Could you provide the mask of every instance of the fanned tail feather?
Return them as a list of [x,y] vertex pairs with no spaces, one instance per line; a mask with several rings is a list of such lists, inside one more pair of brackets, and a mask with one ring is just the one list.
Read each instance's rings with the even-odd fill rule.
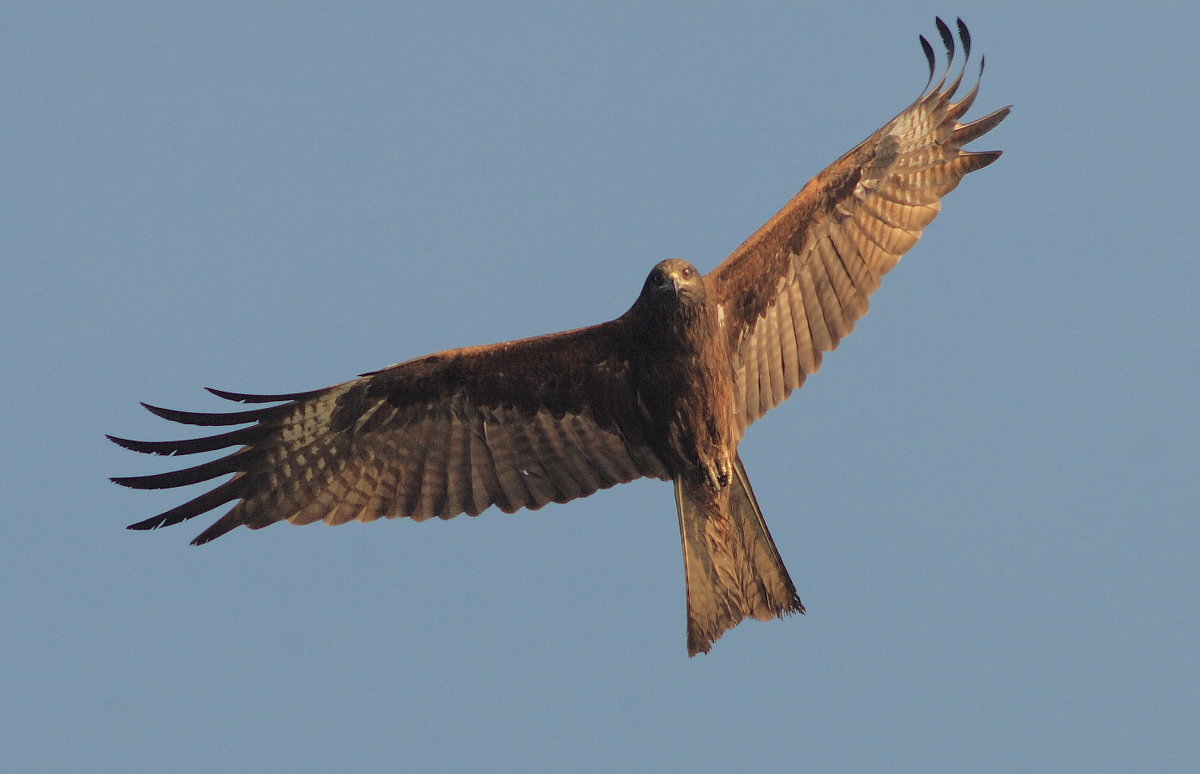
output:
[[676,480],[675,489],[684,558],[687,593],[687,633],[689,656],[708,652],[713,642],[744,619],[770,620],[793,613],[804,613],[804,609],[762,516],[740,458],[735,458],[736,474],[728,487],[718,493],[699,481],[683,478]]

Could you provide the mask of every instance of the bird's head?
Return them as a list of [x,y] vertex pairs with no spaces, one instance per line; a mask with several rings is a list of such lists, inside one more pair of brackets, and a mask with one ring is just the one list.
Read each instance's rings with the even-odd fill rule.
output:
[[646,280],[642,293],[643,297],[653,297],[661,301],[664,296],[682,301],[695,300],[702,300],[704,295],[703,276],[694,266],[685,260],[677,258],[660,261],[652,270]]
[[682,259],[672,258],[659,263],[651,270],[636,301],[623,317],[632,325],[634,344],[639,347],[662,348],[677,350],[696,347],[697,343],[714,334],[712,328],[716,323],[718,312],[710,302],[705,277],[690,263]]
[[709,306],[705,277],[690,263],[682,259],[672,258],[658,263],[650,272],[637,299],[623,317],[633,318],[636,327],[645,331],[662,329],[666,331],[671,324],[698,319],[704,315]]

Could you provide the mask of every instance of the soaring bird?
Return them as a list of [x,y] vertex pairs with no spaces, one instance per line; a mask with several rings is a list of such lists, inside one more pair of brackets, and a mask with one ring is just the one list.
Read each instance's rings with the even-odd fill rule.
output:
[[[202,545],[243,524],[253,530],[278,522],[331,524],[404,517],[420,520],[479,514],[494,505],[506,512],[569,501],[642,476],[673,481],[684,558],[689,655],[709,651],[714,640],[749,616],[762,620],[805,612],[759,508],[738,449],[747,427],[803,384],[867,311],[869,297],[938,213],[941,199],[968,174],[997,161],[1000,151],[967,152],[962,148],[999,124],[1010,110],[1006,107],[969,123],[959,123],[977,96],[978,83],[955,102],[967,65],[953,79],[956,37],[940,18],[935,22],[947,54],[946,72],[936,84],[934,48],[920,36],[930,78],[917,100],[810,181],[796,196],[707,276],[677,257],[654,265],[631,307],[612,322],[505,343],[443,351],[399,363],[323,390],[259,396],[212,390],[219,397],[257,407],[225,413],[186,412],[145,405],[155,415],[183,424],[237,429],[183,441],[139,441],[111,437],[124,448],[151,454],[182,455],[236,447],[229,455],[182,470],[112,480],[137,489],[180,487],[232,474],[231,478],[183,504],[129,527],[141,530],[176,524],[232,502],[233,506],[192,541]],[[956,26],[966,62],[970,57],[970,35],[960,19]]]

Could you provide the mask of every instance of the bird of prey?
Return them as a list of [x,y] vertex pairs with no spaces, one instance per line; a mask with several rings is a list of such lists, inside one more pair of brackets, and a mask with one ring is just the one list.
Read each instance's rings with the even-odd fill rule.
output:
[[[631,307],[616,319],[599,325],[509,342],[444,351],[404,362],[325,389],[287,394],[257,395],[211,390],[223,398],[257,407],[225,413],[197,413],[145,406],[165,420],[206,427],[241,427],[204,437],[174,441],[111,440],[126,448],[150,454],[183,455],[237,447],[226,456],[181,470],[112,480],[137,489],[181,487],[233,474],[216,488],[129,528],[143,530],[176,524],[231,502],[235,504],[192,542],[202,545],[241,525],[255,530],[277,522],[334,524],[404,517],[419,520],[479,514],[494,505],[506,512],[566,502],[642,476],[673,481],[684,558],[689,655],[708,651],[716,638],[748,617],[764,620],[805,612],[756,501],[738,450],[747,427],[798,388],[866,312],[869,297],[939,212],[940,200],[968,174],[995,162],[1001,152],[962,150],[1006,118],[1008,107],[968,123],[959,122],[975,99],[979,83],[955,102],[966,64],[953,76],[956,40],[947,24],[936,22],[948,59],[944,76],[934,85],[935,55],[926,38],[920,38],[931,76],[918,100],[823,171],[709,275],[676,257],[654,265]],[[968,30],[959,19],[956,27],[966,61],[971,51]]]

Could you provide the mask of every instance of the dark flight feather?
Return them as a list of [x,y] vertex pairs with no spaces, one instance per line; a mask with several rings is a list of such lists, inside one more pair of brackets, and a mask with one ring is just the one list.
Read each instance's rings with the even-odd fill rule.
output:
[[445,519],[497,507],[506,512],[564,502],[642,477],[673,480],[685,563],[689,653],[706,652],[721,634],[747,617],[765,619],[804,612],[751,488],[737,449],[746,428],[802,384],[868,311],[870,296],[939,212],[940,200],[968,174],[995,162],[1000,151],[967,152],[963,146],[989,132],[1009,114],[1007,107],[965,124],[959,122],[978,95],[978,82],[955,103],[971,51],[971,37],[960,19],[956,25],[965,61],[952,81],[956,43],[948,24],[935,20],[946,54],[946,69],[935,86],[936,56],[924,35],[919,40],[929,64],[929,80],[914,103],[823,171],[706,277],[685,261],[670,258],[654,267],[631,309],[609,323],[529,339],[430,354],[321,390],[265,395],[209,389],[215,396],[256,408],[229,412],[187,412],[142,404],[167,421],[203,427],[247,426],[194,439],[152,442],[109,437],[124,448],[153,455],[188,455],[234,448],[230,454],[180,470],[112,479],[137,490],[182,487],[232,475],[213,489],[130,528],[152,529],[182,522],[232,502],[233,506],[192,541],[201,545],[241,525],[255,530],[278,522],[335,524],[386,518]]

